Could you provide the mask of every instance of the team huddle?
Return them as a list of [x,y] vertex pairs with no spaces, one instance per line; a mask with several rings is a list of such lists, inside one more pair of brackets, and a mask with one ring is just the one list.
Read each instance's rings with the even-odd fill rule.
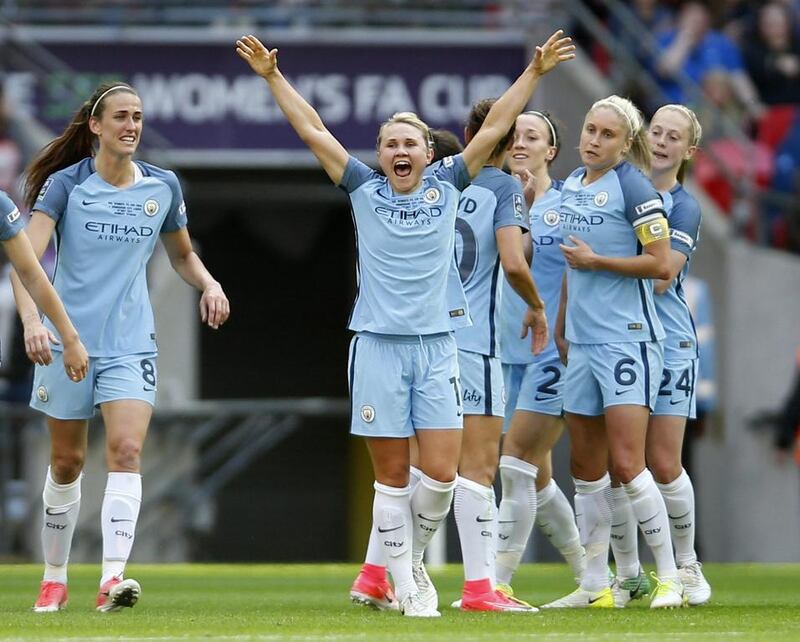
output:
[[[703,604],[711,595],[694,550],[694,494],[679,457],[687,418],[694,416],[697,340],[681,285],[699,237],[700,209],[681,184],[684,167],[700,143],[701,131],[693,112],[680,105],[664,105],[647,126],[632,102],[614,95],[595,103],[585,116],[579,144],[582,165],[561,182],[549,170],[562,144],[556,118],[547,111],[523,111],[543,75],[575,56],[573,43],[558,31],[540,46],[524,72],[501,97],[475,103],[465,129],[465,147],[447,132],[433,131],[412,112],[397,113],[379,128],[377,144],[379,172],[350,155],[278,69],[277,54],[251,35],[237,40],[236,51],[267,83],[275,101],[329,176],[350,198],[357,243],[358,292],[348,326],[353,332],[348,367],[352,410],[351,433],[365,438],[375,475],[372,525],[366,559],[349,593],[354,602],[417,617],[439,617],[439,597],[422,561],[426,547],[453,506],[463,554],[465,581],[456,609],[537,613],[537,608],[514,595],[512,581],[535,523],[568,562],[578,588],[541,608],[619,607],[650,593],[653,608]],[[0,237],[15,269],[12,279],[29,358],[37,363],[31,405],[47,416],[52,452],[43,492],[45,572],[34,611],[58,611],[67,604],[67,565],[80,505],[89,418],[99,406],[105,423],[108,479],[101,512],[103,559],[96,609],[112,612],[136,604],[142,587],[123,573],[133,545],[141,499],[140,455],[155,400],[157,345],[144,270],[159,236],[182,279],[201,291],[200,319],[216,330],[230,315],[227,297],[192,249],[181,188],[173,173],[133,159],[142,131],[142,103],[131,85],[116,83],[100,85],[60,137],[45,148],[27,171],[25,202],[34,214],[25,231],[17,206],[0,193]],[[566,425],[570,435],[575,511],[552,477],[551,451]],[[37,261],[55,232],[59,252],[52,286]],[[657,561],[652,585],[638,561],[638,528]],[[499,505],[492,485],[499,470],[503,490]],[[608,547],[614,551],[615,573],[608,566]]]

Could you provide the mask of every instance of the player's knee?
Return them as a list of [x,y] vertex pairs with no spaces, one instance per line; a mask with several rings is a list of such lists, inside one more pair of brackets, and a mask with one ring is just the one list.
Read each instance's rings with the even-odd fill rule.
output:
[[122,438],[110,446],[109,451],[109,469],[113,470],[128,471],[134,472],[139,470],[141,450],[141,444],[137,439],[129,438]]
[[611,472],[613,477],[621,483],[628,483],[634,479],[638,474],[642,472],[644,465],[639,457],[620,455],[611,463]]
[[680,475],[682,468],[681,463],[674,460],[674,458],[662,456],[658,456],[648,461],[648,465],[657,483],[666,484],[672,482]]
[[76,479],[83,469],[85,456],[85,452],[81,449],[71,449],[52,453],[51,458],[51,474],[53,478],[57,483],[62,484],[70,483]]

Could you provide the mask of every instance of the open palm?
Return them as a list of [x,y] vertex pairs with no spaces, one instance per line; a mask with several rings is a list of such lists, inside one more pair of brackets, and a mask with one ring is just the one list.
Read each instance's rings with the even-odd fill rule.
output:
[[247,35],[236,41],[236,53],[247,62],[255,73],[263,77],[273,73],[277,68],[277,49],[268,50],[254,35]]
[[542,75],[550,71],[563,61],[574,59],[576,48],[570,37],[562,37],[564,30],[558,30],[552,34],[544,44],[536,47],[536,52],[532,63],[535,71]]

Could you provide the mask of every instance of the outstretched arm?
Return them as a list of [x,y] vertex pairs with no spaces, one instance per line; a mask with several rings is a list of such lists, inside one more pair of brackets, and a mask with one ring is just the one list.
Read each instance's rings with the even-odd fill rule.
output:
[[39,221],[42,229],[36,235],[38,253],[24,231],[4,243],[4,248],[14,268],[11,274],[12,287],[20,316],[23,322],[26,352],[31,360],[41,365],[47,365],[53,360],[49,344],[59,342],[43,325],[40,318],[38,308],[42,310],[59,332],[64,349],[63,356],[64,367],[71,380],[80,381],[85,377],[88,367],[88,354],[59,297],[41,266],[37,256],[43,253],[50,235],[47,229],[51,220],[48,216],[46,221]]
[[537,46],[534,57],[525,70],[508,90],[495,102],[478,132],[464,149],[463,156],[470,176],[474,178],[489,158],[495,146],[510,129],[530,99],[541,77],[562,62],[575,57],[575,47],[569,37],[562,37],[563,31],[558,29],[542,46]]
[[178,231],[162,233],[161,238],[173,267],[183,280],[202,292],[200,303],[200,309],[201,321],[216,330],[228,319],[230,312],[229,302],[221,286],[210,274],[193,248],[190,237],[186,228],[182,228]]
[[295,90],[281,73],[277,65],[277,49],[268,50],[255,36],[247,35],[236,41],[236,53],[247,62],[254,72],[266,80],[277,103],[290,123],[302,140],[316,156],[323,168],[334,183],[340,185],[349,157],[346,150],[325,126],[319,115],[309,103]]

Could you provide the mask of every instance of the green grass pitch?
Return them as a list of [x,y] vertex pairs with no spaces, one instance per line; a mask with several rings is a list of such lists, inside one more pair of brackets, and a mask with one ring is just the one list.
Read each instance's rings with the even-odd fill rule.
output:
[[[358,568],[352,565],[131,565],[126,575],[142,582],[142,596],[136,607],[117,614],[94,613],[99,567],[75,564],[70,570],[70,603],[62,613],[35,614],[30,611],[39,583],[41,567],[30,565],[0,565],[0,640],[255,640],[362,640],[366,641],[445,640],[556,640],[566,642],[590,642],[594,640],[766,640],[770,642],[800,640],[800,565],[708,565],[703,568],[715,592],[709,606],[655,612],[647,609],[647,599],[622,610],[543,612],[539,614],[471,614],[452,610],[446,605],[458,596],[462,580],[460,565],[430,572],[439,590],[442,618],[430,620],[403,618],[395,613],[382,613],[348,603],[348,588]],[[514,583],[518,595],[538,604],[561,596],[573,588],[566,565],[523,565]]]

